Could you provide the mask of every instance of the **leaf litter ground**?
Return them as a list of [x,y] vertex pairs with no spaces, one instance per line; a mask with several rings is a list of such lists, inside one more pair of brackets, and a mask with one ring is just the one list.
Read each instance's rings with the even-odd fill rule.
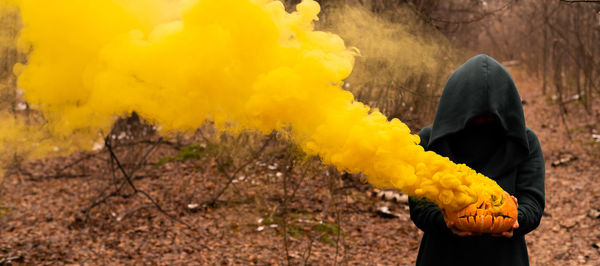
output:
[[[313,164],[290,167],[285,145],[273,144],[258,157],[247,156],[249,164],[229,180],[222,169],[244,164],[226,156],[203,156],[188,158],[175,143],[159,142],[152,136],[114,150],[127,170],[139,168],[131,178],[137,189],[148,193],[165,212],[161,212],[145,197],[123,183],[123,177],[117,172],[106,151],[76,154],[63,158],[47,159],[29,162],[12,171],[0,187],[0,264],[169,264],[309,264],[410,265],[415,263],[421,233],[411,222],[404,202],[384,202],[369,196],[370,187],[359,182],[357,177],[342,175],[327,167]],[[567,104],[568,113],[564,121],[551,97],[541,95],[539,82],[524,75],[516,75],[515,79],[523,99],[527,125],[537,133],[543,147],[546,161],[546,209],[540,227],[526,237],[532,265],[596,265],[600,259],[600,192],[599,177],[600,144],[592,136],[597,134],[598,106],[588,114],[574,102]],[[393,211],[394,215],[381,215],[381,205]],[[228,187],[216,201],[212,200],[228,182]],[[151,147],[153,152],[144,160],[140,160]]]

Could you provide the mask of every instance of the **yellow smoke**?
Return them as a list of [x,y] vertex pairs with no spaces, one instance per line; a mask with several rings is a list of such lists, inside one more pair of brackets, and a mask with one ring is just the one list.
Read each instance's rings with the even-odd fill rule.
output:
[[328,16],[332,26],[332,30],[342,36],[347,43],[360,49],[361,55],[357,60],[365,61],[359,73],[353,73],[353,82],[361,84],[372,82],[372,78],[377,78],[378,86],[386,86],[388,82],[393,81],[404,83],[414,74],[426,73],[435,71],[443,56],[437,42],[424,40],[410,32],[410,27],[403,23],[393,23],[379,16],[360,6],[347,6]]
[[322,28],[340,35],[347,45],[358,48],[360,52],[352,73],[345,81],[345,85],[355,96],[360,101],[372,107],[376,106],[389,117],[407,117],[407,113],[411,111],[418,113],[422,117],[430,116],[439,97],[431,97],[439,92],[448,73],[456,67],[452,62],[457,61],[452,55],[457,53],[451,50],[451,45],[443,35],[428,25],[423,25],[422,20],[416,16],[414,11],[406,7],[401,6],[391,12],[387,12],[375,14],[363,5],[355,4],[328,8],[319,26]]
[[[296,7],[296,12],[288,13],[281,2],[265,0],[199,0],[195,1],[143,0],[53,1],[17,0],[24,26],[19,43],[22,50],[29,52],[27,64],[15,66],[19,87],[24,91],[27,102],[42,112],[47,122],[42,131],[65,147],[83,147],[98,139],[99,133],[106,132],[116,117],[134,110],[146,119],[161,126],[164,131],[183,131],[197,129],[208,117],[223,129],[259,130],[264,133],[293,126],[291,136],[308,154],[318,154],[325,163],[334,165],[341,170],[365,173],[373,186],[398,188],[408,194],[427,197],[443,208],[459,209],[476,200],[476,191],[491,190],[499,195],[502,191],[496,183],[463,165],[458,165],[432,152],[426,152],[418,144],[420,139],[404,124],[396,119],[390,121],[380,112],[354,100],[353,95],[339,87],[352,71],[355,52],[346,47],[343,40],[335,34],[313,30],[320,8],[316,1],[306,0]],[[29,127],[14,126],[17,122],[3,116],[0,136],[11,141]],[[11,147],[3,146],[0,154],[10,152]]]

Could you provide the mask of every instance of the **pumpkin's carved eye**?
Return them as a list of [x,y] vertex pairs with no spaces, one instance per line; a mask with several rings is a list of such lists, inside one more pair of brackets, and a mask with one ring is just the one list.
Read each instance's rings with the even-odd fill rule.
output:
[[504,204],[504,199],[505,199],[504,195],[500,195],[500,197],[495,196],[497,195],[492,194],[491,197],[491,201],[492,205],[496,207],[501,206]]

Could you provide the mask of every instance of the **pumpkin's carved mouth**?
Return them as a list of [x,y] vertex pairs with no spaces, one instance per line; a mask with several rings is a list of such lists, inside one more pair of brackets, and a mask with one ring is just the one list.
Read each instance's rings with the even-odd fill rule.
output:
[[[496,215],[492,216],[493,215],[488,215],[486,216],[490,216],[493,218],[495,217],[512,218],[511,216],[507,215]],[[476,219],[477,215],[465,215],[463,216],[458,217],[461,218],[466,218],[468,219],[470,217],[474,219]],[[483,217],[485,216],[481,216],[479,217]]]
[[511,219],[512,217],[508,215],[504,215],[500,214],[502,215],[484,215],[486,216],[480,215],[464,215],[457,218],[462,219],[466,219],[467,223],[468,222],[471,220],[476,223],[479,216],[479,219],[486,219],[486,217],[490,216],[491,218],[492,223],[499,218],[507,219]]

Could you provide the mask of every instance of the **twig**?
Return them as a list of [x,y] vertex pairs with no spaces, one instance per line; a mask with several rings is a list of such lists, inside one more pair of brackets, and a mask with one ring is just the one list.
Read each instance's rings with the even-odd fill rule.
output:
[[218,167],[219,171],[228,178],[228,180],[224,187],[212,197],[213,198],[204,204],[208,206],[214,207],[217,201],[228,188],[231,184],[239,172],[247,166],[256,160],[256,159],[264,150],[268,145],[275,135],[274,133],[271,133],[268,138],[264,141],[263,145],[252,155],[248,161],[241,165],[237,168],[230,174],[225,171],[225,167],[221,166]]
[[91,158],[92,158],[98,155],[97,153],[91,153],[76,160],[62,167],[58,170],[57,170],[55,174],[51,175],[45,175],[35,176],[31,173],[23,169],[18,169],[18,170],[21,174],[29,176],[30,177],[26,180],[37,181],[47,178],[76,178],[90,176],[87,174],[63,174],[63,171]]
[[142,144],[148,144],[155,145],[162,144],[167,146],[171,146],[173,148],[177,150],[181,149],[181,145],[172,142],[164,139],[162,137],[155,141],[151,140],[145,140],[133,141],[119,144],[119,147],[123,147],[134,146]]
[[561,117],[561,119],[565,127],[565,131],[567,136],[570,142],[571,141],[572,143],[572,138],[570,132],[570,130],[565,117],[566,109],[566,108],[563,103],[559,103],[559,110]]
[[[134,191],[135,194],[139,193],[145,196],[154,206],[157,210],[169,218],[186,226],[191,229],[193,227],[181,220],[167,213],[148,193],[144,191],[139,189],[134,185],[130,176],[124,169],[121,164],[113,150],[110,142],[109,138],[105,138],[105,145],[111,156],[114,160],[118,168],[126,180],[129,185]],[[156,147],[156,144],[147,151],[143,158],[140,162],[144,160]],[[138,162],[138,167],[140,164]]]
[[91,153],[76,160],[68,164],[57,171],[56,170],[56,174],[52,177],[60,177],[63,171],[71,167],[89,159],[94,157],[98,155],[98,153]]
[[287,212],[288,192],[288,178],[294,166],[293,160],[288,156],[288,165],[286,168],[286,172],[283,176],[283,196],[282,207],[283,211],[282,216],[283,222],[284,244],[287,265],[291,265],[290,257],[289,252],[289,248],[287,226],[288,223],[287,218],[288,210]]
[[[296,185],[289,198],[292,199],[294,199],[297,191],[298,191],[301,186],[306,178],[306,175],[303,174],[301,179]],[[317,175],[316,173],[311,179],[314,179]]]
[[[146,152],[132,170],[131,173],[127,173],[116,155],[111,144],[109,137],[105,138],[105,146],[110,156],[111,167],[113,170],[113,184],[117,185],[114,173],[114,164],[116,164],[117,168],[123,176],[124,180],[121,181],[114,191],[94,202],[87,208],[81,211],[83,214],[88,214],[90,210],[105,202],[110,198],[121,195],[119,193],[125,185],[129,185],[134,191],[133,195],[140,193],[141,194],[148,199],[157,210],[170,219],[184,225],[190,229],[194,229],[190,225],[179,219],[169,214],[145,191],[137,188],[133,182],[132,177],[136,171],[140,169],[148,157],[157,146],[158,144],[162,143],[161,138],[149,149]],[[108,188],[99,194],[103,195]]]
[[312,245],[315,239],[318,239],[324,236],[327,233],[322,233],[315,237],[309,237],[309,240],[307,244],[307,249],[303,255],[304,260],[303,265],[308,265],[308,261],[311,255],[312,249]]
[[[80,211],[84,214],[88,214],[90,210],[106,202],[108,199],[119,195],[119,193],[126,183],[124,179],[119,186],[114,191],[98,200],[95,201],[87,208]],[[99,194],[102,195],[107,191],[110,186],[108,186]]]
[[[37,180],[41,178],[72,178],[85,177],[90,175],[84,174],[73,174],[71,175],[65,174],[62,172],[80,163],[97,156],[97,155],[101,153],[90,153],[60,168],[54,175],[44,176],[35,179]],[[141,144],[150,144],[155,145],[162,144],[173,147],[175,149],[181,149],[178,145],[169,141],[164,140],[160,138],[156,141],[148,140],[144,140],[122,144],[121,143],[120,147],[133,146]],[[138,164],[135,169],[139,168],[141,164],[145,160],[141,160]],[[134,174],[130,174],[131,176]]]
[[284,244],[285,256],[287,263],[287,265],[291,265],[290,261],[289,250],[287,226],[288,221],[287,220],[287,178],[287,174],[283,176],[283,189],[284,195],[282,203],[283,210],[284,210],[282,214],[283,226],[283,236]]
[[[306,175],[304,171],[300,176],[302,177],[300,181],[296,183],[296,184],[289,197],[284,195],[284,198],[286,198],[290,201],[294,199],[297,192],[303,183],[306,178]],[[268,218],[272,218],[276,211],[282,206],[283,200],[278,204],[279,205],[274,206]],[[318,174],[314,174],[310,179],[314,179]],[[291,168],[288,169],[288,175],[290,171],[291,173]],[[284,210],[286,210],[286,207],[283,207]]]
[[[82,213],[87,214],[92,209],[106,202],[110,198],[120,195],[121,190],[127,182],[127,180],[123,180],[119,183],[117,182],[117,178],[115,174],[115,170],[114,166],[115,162],[114,152],[112,152],[112,146],[105,146],[110,148],[111,155],[110,153],[109,160],[111,165],[112,173],[113,184],[115,185],[115,190],[107,195],[95,201],[87,208],[81,211]],[[143,163],[154,149],[157,145],[161,143],[161,139],[157,140],[159,141],[153,143],[154,145],[146,152],[142,158],[138,163],[135,168],[133,168],[129,176],[133,176],[139,169]],[[99,195],[103,195],[111,186],[107,186]],[[105,144],[109,141],[107,136],[105,140]]]
[[333,205],[333,214],[335,217],[335,221],[337,226],[336,239],[335,245],[336,249],[334,259],[334,265],[338,265],[338,258],[340,249],[341,231],[341,219],[340,210],[338,207],[338,203],[339,199],[338,198],[341,190],[337,186],[337,181],[338,173],[336,169],[332,167],[329,167],[328,184],[329,192],[331,196],[330,202],[327,208],[330,209]]
[[34,177],[31,174],[32,178],[29,180],[36,181],[46,178],[76,178],[90,176],[87,174],[63,174],[63,170],[64,171],[78,164],[94,157],[98,155],[98,153],[90,153],[62,167],[58,170],[57,170],[55,174],[46,176],[40,176]]
[[[341,218],[340,211],[338,207],[338,199],[334,198],[334,208],[336,219],[337,228],[336,241],[335,263],[334,266],[338,264],[337,258],[338,259],[339,254],[339,250],[340,244],[339,244],[341,237]],[[336,193],[337,194],[332,195],[333,197],[337,197],[336,195],[340,195]]]
[[[480,21],[487,17],[503,11],[510,7],[513,3],[513,0],[509,1],[507,3],[503,6],[494,10],[484,12],[480,13],[475,17],[470,19],[456,20],[446,20],[425,15],[414,6],[411,2],[408,6],[416,15],[426,22],[427,22],[437,28],[439,27],[433,22],[459,25],[464,24],[468,24]],[[453,12],[450,9],[449,12]]]

